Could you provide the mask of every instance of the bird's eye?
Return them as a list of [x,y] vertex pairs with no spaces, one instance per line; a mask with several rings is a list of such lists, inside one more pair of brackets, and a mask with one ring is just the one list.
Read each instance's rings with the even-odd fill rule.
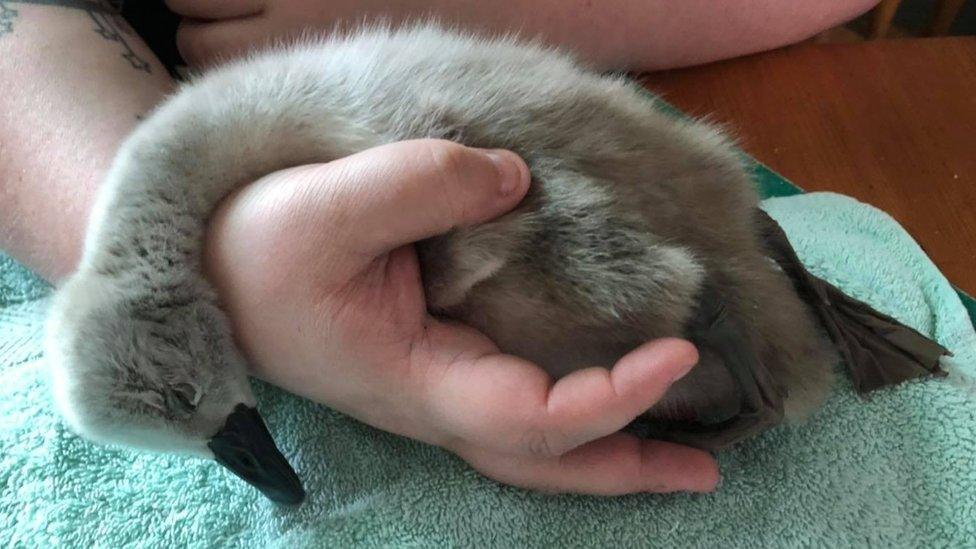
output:
[[196,410],[200,397],[199,391],[193,386],[187,383],[177,383],[172,386],[169,393],[171,408],[177,411],[187,414],[191,414]]

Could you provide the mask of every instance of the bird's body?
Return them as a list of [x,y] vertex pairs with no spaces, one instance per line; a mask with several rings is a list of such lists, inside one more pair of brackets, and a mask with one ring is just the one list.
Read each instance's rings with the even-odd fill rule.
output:
[[[59,402],[75,429],[97,439],[156,446],[137,433],[145,431],[174,433],[160,448],[207,455],[207,441],[237,404],[253,405],[244,368],[213,290],[201,272],[200,255],[208,214],[236,185],[291,165],[332,160],[382,144],[412,138],[443,138],[478,147],[511,149],[525,158],[534,180],[524,203],[498,220],[419,243],[419,250],[429,308],[478,327],[507,352],[533,360],[556,376],[587,366],[609,366],[637,345],[662,336],[691,337],[699,346],[703,360],[647,416],[671,425],[706,420],[717,425],[740,412],[741,387],[728,354],[741,353],[747,365],[761,364],[771,378],[759,384],[785,397],[785,416],[800,417],[818,405],[829,387],[835,354],[788,279],[766,256],[756,215],[758,198],[730,142],[707,124],[676,120],[656,110],[652,98],[631,81],[588,71],[563,54],[509,40],[479,40],[425,26],[401,31],[370,30],[345,38],[292,48],[225,66],[188,85],[147,119],[124,144],[99,196],[81,265],[58,296],[48,340]],[[709,448],[729,441],[705,436],[675,437]]]

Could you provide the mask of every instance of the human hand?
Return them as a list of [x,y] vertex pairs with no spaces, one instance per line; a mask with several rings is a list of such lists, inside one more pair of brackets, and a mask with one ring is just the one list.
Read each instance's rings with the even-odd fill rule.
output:
[[481,151],[445,141],[419,140],[383,146],[327,164],[306,166],[275,173],[248,186],[226,200],[212,219],[206,262],[255,375],[295,393],[323,403],[381,429],[438,445],[454,452],[482,473],[504,483],[535,489],[611,495],[645,491],[713,491],[719,478],[716,463],[706,452],[660,441],[642,441],[618,431],[659,399],[673,381],[685,374],[698,359],[694,348],[686,341],[664,340],[648,343],[621,359],[612,369],[593,368],[576,372],[554,383],[540,367],[501,352],[489,339],[472,329],[428,315],[413,242],[462,226],[488,221],[515,207],[529,187],[528,167],[514,153]]

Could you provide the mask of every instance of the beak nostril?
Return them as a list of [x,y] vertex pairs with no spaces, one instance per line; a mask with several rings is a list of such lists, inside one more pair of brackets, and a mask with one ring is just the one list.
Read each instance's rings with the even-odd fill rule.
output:
[[257,464],[250,455],[246,455],[242,457],[242,468],[248,470],[253,471],[257,471]]

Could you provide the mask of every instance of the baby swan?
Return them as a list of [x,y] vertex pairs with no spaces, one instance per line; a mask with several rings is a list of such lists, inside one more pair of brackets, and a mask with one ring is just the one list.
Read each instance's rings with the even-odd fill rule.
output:
[[[428,308],[480,329],[506,352],[531,360],[555,377],[594,365],[610,366],[635,347],[658,337],[685,337],[699,347],[700,363],[643,416],[649,435],[710,449],[727,446],[785,421],[798,421],[818,407],[830,388],[836,351],[823,334],[815,312],[847,350],[862,363],[859,387],[870,389],[930,372],[944,349],[903,330],[804,271],[785,236],[766,229],[757,196],[737,152],[722,135],[706,125],[670,118],[632,81],[587,71],[565,54],[510,40],[484,40],[423,26],[395,31],[379,29],[262,55],[222,67],[187,86],[148,117],[124,143],[98,194],[80,265],[55,298],[46,342],[57,403],[72,429],[92,440],[215,459],[278,503],[299,503],[305,492],[256,412],[245,364],[200,261],[207,222],[216,204],[240,184],[293,165],[331,161],[386,143],[415,138],[450,139],[472,147],[510,149],[526,160],[533,179],[525,200],[509,214],[483,225],[458,229],[417,245]],[[887,366],[906,356],[906,341],[916,342],[922,358],[897,371]]]
[[[264,54],[219,68],[186,86],[149,116],[123,144],[98,194],[79,267],[58,294],[52,310],[47,345],[57,403],[72,429],[92,440],[216,459],[277,502],[301,502],[303,490],[257,415],[245,364],[200,261],[207,222],[218,202],[240,184],[293,165],[334,160],[383,144],[413,138],[451,139],[473,147],[510,149],[526,159],[534,180],[524,202],[502,219],[426,241],[418,249],[429,308],[479,328],[505,351],[534,361],[555,377],[596,364],[608,366],[642,343],[662,336],[695,336],[687,330],[697,325],[702,362],[647,414],[662,427],[655,435],[707,448],[719,447],[816,408],[830,386],[833,354],[785,276],[768,265],[754,220],[758,199],[732,146],[713,128],[664,116],[635,82],[586,70],[565,54],[512,40],[482,40],[426,25],[394,31],[375,29],[319,43]],[[752,371],[762,363],[772,372],[756,389]],[[708,331],[732,334],[716,340]]]

